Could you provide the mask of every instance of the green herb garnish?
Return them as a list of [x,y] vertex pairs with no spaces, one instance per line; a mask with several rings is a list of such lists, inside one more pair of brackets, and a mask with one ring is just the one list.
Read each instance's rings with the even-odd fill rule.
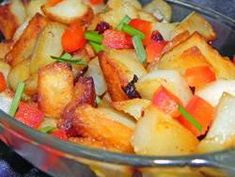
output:
[[187,121],[191,123],[194,127],[198,129],[199,132],[203,131],[202,130],[202,125],[188,112],[187,111],[183,106],[179,105],[178,106],[178,110]]
[[124,24],[128,24],[131,20],[131,19],[127,14],[120,22],[117,26],[117,27],[118,30],[122,30]]
[[92,42],[90,41],[89,43],[95,51],[97,53],[98,53],[104,50],[105,47],[101,44],[96,44],[98,43]]
[[141,38],[138,36],[133,36],[132,39],[133,44],[138,58],[142,64],[146,63],[146,57],[147,59],[146,55],[146,52],[143,45]]
[[123,26],[121,30],[126,33],[132,36],[139,36],[142,40],[145,39],[145,34],[139,30],[138,30],[127,24],[123,24]]
[[10,107],[9,114],[10,115],[13,117],[14,117],[20,102],[23,92],[24,92],[25,84],[24,82],[20,82],[17,87],[15,94],[15,95],[12,102]]
[[67,53],[63,54],[63,55],[59,57],[53,56],[51,56],[51,58],[60,62],[64,62],[72,64],[83,65],[87,65],[87,62],[86,61],[81,59],[76,59],[72,57],[74,56],[70,55],[72,54]]
[[39,129],[40,132],[45,133],[49,133],[53,132],[56,128],[57,127],[50,126],[46,126],[44,127]]
[[98,32],[94,31],[88,31],[86,32],[85,33],[85,40],[86,38],[89,42],[90,41],[100,44],[102,43],[103,37],[102,35],[98,34]]

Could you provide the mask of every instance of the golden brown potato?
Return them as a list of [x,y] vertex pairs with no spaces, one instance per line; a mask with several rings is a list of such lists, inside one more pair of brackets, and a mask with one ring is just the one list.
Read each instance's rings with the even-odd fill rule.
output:
[[26,5],[26,13],[28,18],[32,18],[34,15],[38,13],[43,14],[43,12],[41,10],[41,6],[45,4],[47,1],[48,0],[30,0]]
[[65,29],[65,26],[61,24],[54,22],[49,22],[40,34],[36,45],[31,58],[30,68],[30,72],[31,74],[35,73],[42,67],[55,61],[55,60],[52,59],[51,56],[57,56],[57,57],[61,55],[63,51],[61,39],[63,33]]
[[135,118],[137,120],[141,117],[143,113],[145,108],[149,106],[152,103],[148,100],[144,99],[139,99],[138,98],[134,99],[125,101],[115,102],[112,103],[113,107],[119,111],[123,111],[123,112],[128,114]]
[[0,59],[4,59],[7,53],[10,51],[13,44],[13,42],[1,42],[0,45]]
[[146,73],[146,72],[144,68],[139,62],[133,50],[110,50],[107,52],[105,52],[100,55],[99,59],[100,65],[104,75],[105,80],[106,80],[108,91],[112,99],[112,101],[121,101],[126,100],[129,98],[128,97],[123,90],[124,87],[133,79],[135,74],[138,77],[140,77]]
[[29,60],[25,60],[20,63],[19,63],[11,69],[8,75],[8,83],[11,89],[13,89],[15,91],[17,87],[19,82],[24,81],[28,79],[30,75],[29,70],[29,65],[30,61]]
[[8,3],[0,6],[0,30],[4,35],[7,40],[13,39],[12,38],[18,26],[24,22],[26,16],[24,7],[21,1],[17,0],[12,0],[11,3]]
[[51,64],[46,66],[40,69],[38,79],[38,93],[39,99],[38,97],[40,109],[46,114],[44,115],[54,118],[60,118],[61,114],[62,114],[65,107],[72,99],[73,95],[73,75],[71,69],[67,64],[63,63],[53,63]]
[[132,143],[134,150],[137,154],[148,155],[158,155],[162,156],[181,155],[191,154],[195,151],[198,144],[198,140],[190,131],[185,128],[175,120],[168,115],[162,112],[153,106],[149,106],[144,113],[144,118],[140,119],[135,130],[133,137]]
[[8,64],[1,60],[0,61],[0,72],[2,72],[5,78],[6,80],[7,78],[11,68]]
[[10,64],[13,66],[14,66],[24,60],[29,58],[32,54],[37,40],[40,33],[44,28],[48,22],[46,18],[39,14],[36,14],[30,21],[28,26],[26,28],[23,33],[8,54],[6,55],[5,60]]
[[222,79],[235,79],[235,65],[228,59],[221,56],[216,49],[213,49],[200,34],[196,33],[195,32],[192,36],[185,41],[181,43],[168,52],[164,54],[160,60],[160,61],[156,66],[156,68],[161,69],[174,69],[179,71],[182,73],[187,68],[200,65],[210,65],[213,70],[215,71],[217,78]]
[[30,96],[31,96],[37,93],[38,85],[38,73],[35,73],[29,76],[29,77],[25,82],[25,93]]
[[199,14],[195,12],[193,12],[184,19],[172,32],[172,38],[173,38],[177,35],[185,31],[187,31],[191,34],[194,34],[192,33],[197,32],[203,36],[207,41],[211,41],[216,39],[216,34],[213,28],[209,22],[202,16]]
[[46,16],[55,21],[66,24],[70,24],[72,22],[76,20],[82,19],[87,16],[88,13],[92,13],[92,11],[86,4],[81,1],[83,0],[63,0],[55,4],[50,4],[50,2],[49,2],[42,6],[42,10]]
[[78,107],[75,112],[74,116],[73,125],[75,128],[79,137],[89,137],[94,139],[122,152],[132,152],[132,147],[130,143],[131,138],[133,131],[129,128],[120,123],[114,121],[109,118],[106,117],[108,116],[101,111],[95,108],[93,108],[89,105],[85,104]]

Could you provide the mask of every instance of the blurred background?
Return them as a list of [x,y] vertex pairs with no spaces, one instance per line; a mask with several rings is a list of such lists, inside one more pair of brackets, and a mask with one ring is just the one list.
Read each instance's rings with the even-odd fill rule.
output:
[[[27,162],[19,156],[14,153],[11,149],[7,147],[0,141],[0,177],[47,177],[49,176],[41,172],[32,166]],[[183,0],[181,1],[188,2],[192,2],[201,6],[210,8],[220,12],[223,14],[235,19],[235,0]],[[149,0],[143,0],[143,2],[149,2]]]

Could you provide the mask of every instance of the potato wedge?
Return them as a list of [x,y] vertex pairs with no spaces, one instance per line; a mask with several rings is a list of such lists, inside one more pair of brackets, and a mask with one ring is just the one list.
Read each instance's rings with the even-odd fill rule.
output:
[[235,147],[235,108],[234,110],[235,102],[235,97],[225,93],[221,99],[219,104],[217,108],[217,113],[216,111],[215,119],[208,133],[205,138],[201,142],[198,147],[198,151],[203,153],[222,150],[230,148]]
[[129,100],[117,102],[114,102],[112,103],[113,107],[119,111],[121,111],[128,114],[133,117],[137,120],[141,117],[143,113],[145,108],[149,106],[152,103],[148,100],[144,99],[140,99],[136,98],[136,99]]
[[2,72],[5,78],[6,80],[7,78],[11,68],[8,64],[3,61],[0,60],[0,72]]
[[146,155],[157,155],[161,156],[182,155],[191,154],[195,151],[198,144],[199,143],[197,139],[194,135],[175,120],[170,117],[169,115],[165,114],[153,106],[149,106],[145,111],[143,118],[139,120],[133,136],[132,143],[134,150],[137,154]]
[[[182,43],[181,43],[171,50],[163,55],[160,60],[160,61],[156,66],[156,68],[163,69],[174,69],[179,71],[182,73],[185,69],[189,67],[207,64],[209,64],[214,71],[215,71],[217,78],[222,79],[234,79],[235,77],[235,65],[228,59],[221,56],[216,49],[213,49],[200,34],[196,33],[195,32],[192,36]],[[192,50],[193,47],[193,53],[187,54],[187,50]],[[187,61],[191,57],[194,58],[189,61]],[[183,58],[186,56],[188,58]],[[184,54],[186,53],[187,55]]]
[[0,6],[0,30],[4,35],[5,39],[8,40],[12,39],[13,36],[15,32],[19,25],[23,23],[26,17],[26,15],[24,7],[21,1],[17,0],[12,0],[11,3],[8,3],[4,5]]
[[7,80],[8,80],[9,87],[15,91],[19,83],[19,82],[24,81],[28,79],[30,75],[29,70],[29,66],[30,62],[29,60],[25,60],[20,63],[19,63],[15,66],[11,68],[10,72],[9,72]]
[[192,93],[186,82],[182,76],[176,71],[172,70],[156,70],[149,73],[143,77],[139,79],[139,80],[136,84],[136,88],[142,98],[152,100],[154,94],[157,89],[161,86],[163,86],[180,99],[183,104],[186,105],[191,98],[192,97]]
[[179,34],[185,31],[187,31],[191,34],[193,34],[195,32],[197,32],[204,37],[207,41],[211,41],[216,39],[216,34],[213,28],[209,22],[201,15],[195,12],[193,12],[187,16],[172,32],[172,37],[170,38],[173,38]]
[[24,60],[29,58],[32,55],[33,51],[34,48],[39,35],[46,25],[48,21],[47,20],[46,18],[39,14],[36,14],[30,21],[28,25],[21,36],[20,36],[19,40],[15,43],[13,47],[6,56],[5,59],[7,62],[13,66],[14,66]]
[[107,88],[106,82],[105,81],[104,76],[99,63],[99,60],[96,56],[96,58],[91,60],[88,64],[88,69],[85,75],[85,76],[92,77],[94,81],[95,86],[96,94],[100,96],[101,95],[102,95],[106,92]]
[[82,137],[89,137],[108,145],[119,151],[124,152],[132,152],[132,147],[130,143],[131,138],[133,130],[129,128],[122,124],[115,121],[111,120],[111,118],[106,118],[110,116],[107,115],[95,108],[93,108],[89,105],[80,105],[76,110],[74,116],[73,126],[75,127],[78,135]]
[[59,56],[62,54],[63,50],[61,42],[61,37],[65,29],[65,26],[61,24],[53,22],[49,22],[44,29],[40,34],[32,56],[30,66],[30,72],[31,74],[35,73],[42,67],[55,61],[55,60],[52,59],[51,56]]
[[201,88],[197,90],[195,94],[207,101],[213,106],[217,106],[222,96],[225,92],[235,96],[235,80],[219,80],[212,82]]
[[128,97],[123,90],[123,86],[124,88],[134,77],[135,74],[137,77],[141,77],[142,75],[146,74],[146,70],[144,68],[139,62],[133,50],[110,50],[110,51],[102,53],[99,58],[100,65],[104,75],[105,80],[106,80],[108,91],[113,101],[119,101],[126,100],[129,98]]
[[166,0],[155,0],[151,1],[151,2],[144,6],[144,10],[148,12],[153,14],[157,19],[161,21],[163,20],[169,22],[171,20],[172,14],[172,10],[170,5],[166,2],[164,1]]
[[49,2],[42,6],[42,10],[46,16],[55,21],[66,24],[69,24],[74,21],[80,19],[84,18],[87,14],[88,13],[90,13],[89,7],[84,3],[83,4],[82,0],[63,0],[55,4],[50,4]]
[[67,64],[61,63],[53,63],[51,64],[46,66],[40,69],[38,79],[38,100],[40,108],[45,114],[46,116],[54,118],[60,118],[61,114],[62,114],[65,107],[72,99],[73,95],[73,75],[71,69]]

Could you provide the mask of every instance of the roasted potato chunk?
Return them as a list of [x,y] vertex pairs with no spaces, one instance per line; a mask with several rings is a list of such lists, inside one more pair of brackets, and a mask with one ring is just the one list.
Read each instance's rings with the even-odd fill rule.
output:
[[29,77],[25,82],[25,93],[30,96],[37,94],[38,88],[38,73],[35,73],[29,76]]
[[5,58],[6,54],[10,51],[13,44],[12,42],[1,42],[0,45],[0,60]]
[[23,23],[26,17],[26,15],[24,7],[21,1],[17,0],[12,0],[11,2],[4,5],[0,6],[0,30],[4,35],[5,39],[8,40],[12,39],[13,36],[15,32],[19,25]]
[[19,83],[19,82],[24,81],[28,79],[30,75],[29,70],[29,65],[30,61],[29,60],[26,60],[22,61],[23,62],[17,64],[16,66],[12,67],[8,75],[8,83],[11,89],[13,89],[15,91]]
[[47,1],[48,0],[35,0],[31,1],[31,0],[26,4],[26,10],[27,16],[28,18],[32,18],[34,15],[38,13],[43,14],[43,12],[41,10],[41,6],[45,4]]
[[99,59],[100,65],[104,75],[107,85],[108,91],[112,99],[112,101],[121,101],[126,100],[129,98],[128,97],[123,90],[124,87],[133,79],[136,74],[137,77],[141,77],[142,75],[146,74],[146,70],[144,68],[139,62],[134,52],[130,50],[111,50],[108,52],[104,52],[104,53],[100,55]]
[[65,29],[65,26],[61,24],[53,22],[49,22],[44,29],[40,34],[36,45],[31,58],[30,68],[30,72],[31,74],[35,73],[42,67],[55,61],[55,60],[52,59],[51,56],[59,56],[61,55],[63,51],[61,39],[63,33]]
[[2,72],[4,76],[5,79],[7,79],[9,73],[11,68],[8,64],[0,60],[0,72]]
[[149,100],[136,98],[136,99],[129,100],[125,101],[115,102],[112,103],[113,107],[119,111],[123,111],[123,112],[128,114],[135,118],[137,120],[141,117],[143,113],[145,108],[149,106],[152,103]]
[[78,107],[77,108],[73,116],[74,116],[73,121],[73,126],[76,130],[78,136],[86,138],[92,138],[107,145],[113,149],[116,149],[117,151],[124,152],[132,152],[132,147],[130,143],[131,138],[133,130],[129,128],[122,124],[112,120],[106,117],[108,116],[103,112],[95,108],[92,108],[90,105],[86,104]]
[[67,24],[69,24],[74,21],[80,19],[84,18],[87,14],[87,13],[91,13],[91,9],[90,11],[89,8],[86,4],[81,1],[83,0],[62,0],[55,4],[50,4],[50,2],[49,2],[42,6],[42,10],[46,16],[55,21]]
[[44,28],[46,26],[47,22],[46,18],[39,14],[36,14],[30,21],[23,33],[13,47],[6,56],[5,59],[7,62],[13,66],[14,66],[24,60],[29,58],[32,54],[39,35]]
[[221,56],[216,49],[213,49],[200,34],[196,33],[195,32],[192,36],[185,41],[181,43],[168,52],[164,54],[161,58],[159,63],[156,66],[156,68],[161,69],[172,69],[177,70],[182,73],[183,73],[186,68],[189,68],[195,66],[206,65],[210,65],[213,70],[215,71],[217,78],[222,79],[235,79],[235,65],[228,59]]
[[198,147],[198,151],[206,153],[207,152],[219,151],[234,147],[235,145],[235,120],[234,122],[235,116],[235,108],[234,110],[235,102],[235,97],[226,93],[225,93],[221,99],[216,112],[215,119],[212,124],[211,128],[210,128],[208,133],[205,138],[200,143]]
[[172,38],[173,38],[177,35],[185,31],[187,31],[191,34],[194,34],[192,33],[197,32],[203,36],[207,41],[211,41],[216,39],[216,34],[213,28],[209,22],[202,16],[199,14],[195,12],[193,12],[184,19],[172,32]]
[[71,69],[67,64],[63,63],[52,63],[40,69],[38,79],[38,98],[40,109],[44,112],[46,116],[56,118],[60,118],[61,114],[62,114],[65,107],[72,99],[73,95],[73,75]]
[[175,120],[168,115],[162,112],[153,106],[149,106],[144,113],[144,118],[140,119],[135,130],[133,137],[132,143],[134,150],[137,154],[148,155],[158,155],[163,156],[178,155],[182,155],[191,154],[195,151],[198,144],[199,143],[197,139],[194,135]]

